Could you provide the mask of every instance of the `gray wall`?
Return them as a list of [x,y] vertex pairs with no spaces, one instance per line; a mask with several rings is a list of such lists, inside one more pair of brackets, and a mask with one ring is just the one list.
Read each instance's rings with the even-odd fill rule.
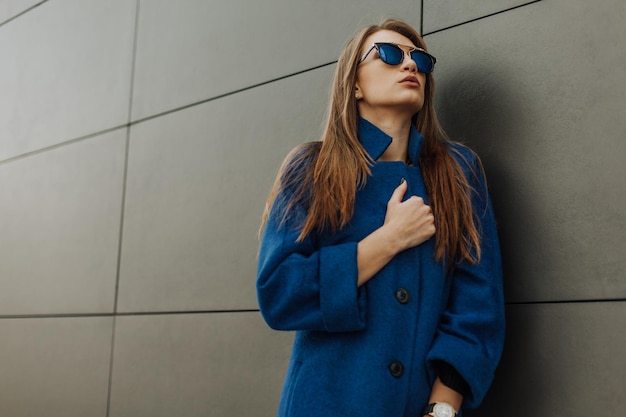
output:
[[0,416],[268,416],[274,414],[293,335],[268,330],[259,315],[254,289],[258,223],[266,195],[281,159],[293,145],[318,138],[336,58],[345,40],[361,25],[379,21],[382,16],[399,16],[421,29],[431,50],[438,58],[438,108],[450,135],[473,146],[484,160],[501,229],[506,275],[508,338],[503,361],[485,406],[473,414],[518,416],[551,412],[561,416],[587,416],[599,409],[617,411],[626,406],[621,387],[626,383],[624,320],[626,314],[624,177],[625,86],[626,54],[622,30],[626,7],[620,0],[607,0],[593,5],[584,0],[503,1],[403,0],[296,1],[210,0],[2,0],[0,8],[0,282]]
[[[424,31],[429,48],[438,56],[438,106],[443,123],[453,137],[464,140],[477,150],[484,161],[499,222],[504,260],[508,323],[507,340],[503,360],[488,399],[477,416],[504,415],[517,417],[532,415],[581,416],[596,415],[599,409],[620,413],[626,405],[626,333],[626,162],[626,39],[623,35],[626,7],[624,1],[544,0],[493,15],[498,8],[487,9],[486,4],[500,5],[502,1],[481,2],[485,19],[455,6],[474,2],[428,0],[424,2]],[[507,1],[509,7],[528,2]]]

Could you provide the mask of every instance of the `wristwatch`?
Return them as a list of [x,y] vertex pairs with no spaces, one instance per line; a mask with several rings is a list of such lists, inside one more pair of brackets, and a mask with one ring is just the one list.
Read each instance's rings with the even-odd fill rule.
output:
[[457,413],[455,409],[449,404],[444,402],[436,402],[427,405],[424,411],[423,415],[429,415],[435,417],[456,417]]

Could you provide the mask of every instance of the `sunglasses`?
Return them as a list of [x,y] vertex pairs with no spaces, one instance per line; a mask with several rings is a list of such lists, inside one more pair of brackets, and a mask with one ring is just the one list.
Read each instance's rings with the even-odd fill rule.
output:
[[405,52],[403,48],[408,48],[410,57],[416,64],[419,71],[423,73],[429,73],[433,71],[436,62],[436,58],[428,53],[423,49],[409,46],[400,45],[393,43],[374,43],[357,63],[359,64],[363,62],[373,49],[377,50],[380,58],[383,62],[389,65],[400,65],[404,60]]

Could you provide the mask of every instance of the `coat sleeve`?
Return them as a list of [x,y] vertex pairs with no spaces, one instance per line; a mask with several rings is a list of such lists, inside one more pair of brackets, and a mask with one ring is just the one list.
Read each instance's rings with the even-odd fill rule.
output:
[[268,325],[276,330],[316,330],[332,332],[357,331],[365,328],[365,288],[357,288],[357,242],[351,242],[317,248],[316,237],[311,234],[301,241],[297,242],[299,232],[297,219],[302,218],[304,214],[290,216],[283,222],[284,198],[277,198],[271,211],[262,236],[260,245],[257,276],[257,295],[261,313]]
[[472,169],[466,174],[473,189],[472,202],[481,239],[481,259],[476,265],[465,261],[460,262],[452,272],[450,294],[440,320],[436,336],[427,358],[432,377],[437,361],[443,361],[455,368],[469,386],[471,392],[464,399],[464,407],[474,408],[480,405],[493,379],[494,372],[500,358],[504,342],[504,304],[501,260],[496,226],[492,207],[479,159],[472,152],[467,159]]

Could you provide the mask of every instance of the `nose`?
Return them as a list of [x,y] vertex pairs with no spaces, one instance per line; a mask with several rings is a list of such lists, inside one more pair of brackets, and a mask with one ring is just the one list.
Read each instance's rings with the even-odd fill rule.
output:
[[406,70],[413,72],[417,72],[417,66],[416,62],[412,59],[410,54],[405,51],[402,64],[403,69]]

